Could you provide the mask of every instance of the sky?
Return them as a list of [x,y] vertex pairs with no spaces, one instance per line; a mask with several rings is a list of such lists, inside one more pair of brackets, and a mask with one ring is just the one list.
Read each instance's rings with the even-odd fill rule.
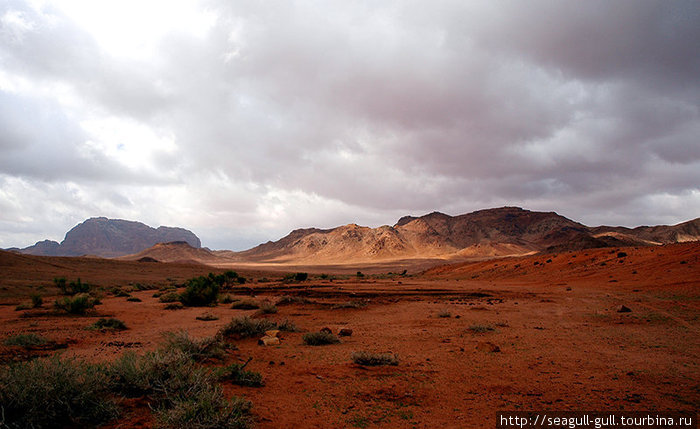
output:
[[0,247],[24,247],[42,239],[62,240],[65,232],[88,217],[102,216],[191,229],[209,248],[243,250],[304,227],[328,228],[351,223],[375,227],[394,223],[403,215],[422,215],[436,210],[453,215],[505,205],[558,213],[591,226],[675,224],[700,216],[700,1],[382,1],[78,0],[1,0],[0,5]]

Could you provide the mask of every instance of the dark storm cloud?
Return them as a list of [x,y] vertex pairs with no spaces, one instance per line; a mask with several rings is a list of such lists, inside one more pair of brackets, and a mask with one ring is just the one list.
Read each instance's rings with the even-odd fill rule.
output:
[[[436,209],[457,213],[506,203],[544,210],[556,210],[583,222],[636,224],[679,221],[698,216],[700,207],[700,102],[699,3],[690,1],[484,2],[267,2],[210,0],[201,5],[217,17],[203,38],[174,30],[160,40],[151,58],[134,60],[106,52],[90,34],[56,8],[35,9],[17,1],[6,3],[0,14],[17,13],[32,26],[24,31],[5,24],[0,55],[3,70],[42,86],[61,85],[81,104],[65,113],[66,103],[42,99],[43,94],[4,94],[0,100],[2,131],[0,174],[46,180],[76,180],[68,168],[41,175],[47,164],[77,165],[86,139],[81,114],[116,116],[170,134],[178,150],[153,156],[152,165],[162,176],[132,170],[132,183],[181,183],[183,192],[221,218],[230,217],[258,229],[274,237],[288,228],[313,224],[320,213],[332,220],[390,223],[403,212],[418,214]],[[121,166],[104,154],[95,153],[81,174],[96,180],[103,176],[119,177]],[[280,214],[259,224],[253,219],[281,208]],[[23,110],[40,119],[33,131]],[[209,227],[213,219],[200,220]]]

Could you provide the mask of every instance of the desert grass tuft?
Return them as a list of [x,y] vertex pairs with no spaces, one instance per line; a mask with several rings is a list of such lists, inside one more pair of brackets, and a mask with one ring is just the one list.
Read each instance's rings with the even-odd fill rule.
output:
[[43,337],[33,333],[27,334],[20,334],[12,336],[4,340],[3,344],[10,346],[32,347],[45,345],[49,341]]
[[302,336],[302,340],[303,340],[305,344],[313,346],[327,345],[340,343],[340,339],[335,335],[328,332],[323,331],[319,332],[306,333]]
[[365,366],[398,365],[399,362],[397,354],[385,353],[372,353],[363,351],[361,352],[356,352],[352,353],[351,358],[354,363]]

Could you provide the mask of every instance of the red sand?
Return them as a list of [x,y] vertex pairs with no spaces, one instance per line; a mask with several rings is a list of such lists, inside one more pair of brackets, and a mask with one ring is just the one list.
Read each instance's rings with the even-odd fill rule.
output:
[[[247,284],[260,301],[278,295],[304,295],[323,303],[363,300],[368,306],[342,310],[314,304],[279,306],[280,313],[266,317],[277,320],[288,318],[305,331],[349,327],[355,332],[341,344],[317,347],[304,346],[299,333],[283,334],[281,346],[261,347],[254,339],[238,341],[228,361],[253,359],[248,368],[264,374],[266,384],[262,389],[225,385],[226,394],[243,395],[251,400],[258,428],[301,427],[384,427],[389,428],[494,427],[497,410],[697,410],[700,405],[700,242],[649,248],[602,249],[486,261],[434,268],[418,276],[314,281],[290,285],[275,282]],[[34,332],[69,345],[62,353],[97,361],[113,359],[125,350],[143,351],[156,347],[163,332],[185,329],[195,337],[212,335],[233,317],[255,312],[229,309],[229,305],[169,311],[149,291],[133,292],[144,302],[129,302],[124,298],[106,296],[95,314],[82,317],[57,316],[33,310],[24,318],[13,308],[20,300],[7,289],[0,312],[2,338],[19,333]],[[84,259],[61,258],[55,268],[32,259],[33,265],[2,263],[1,285],[19,285],[23,279],[45,285],[54,276],[82,277],[103,286],[127,285],[129,281],[163,284],[210,270],[206,267],[116,262],[107,263]],[[398,353],[399,366],[363,368],[351,362],[350,353],[361,350]],[[153,423],[145,401],[130,401],[122,419],[109,427],[147,427]],[[83,328],[108,315],[122,319],[131,329],[116,333],[87,331]],[[19,353],[15,347],[0,346],[0,357],[7,360]],[[194,319],[205,311],[218,315],[220,320],[206,322]],[[468,328],[476,325],[494,327],[493,331],[474,333]],[[498,345],[500,352],[485,351],[484,342]],[[618,313],[616,309],[621,303],[633,310],[629,313]],[[250,273],[252,277],[280,278],[275,274]],[[437,317],[441,311],[449,311],[451,317]],[[250,293],[242,288],[236,294]]]

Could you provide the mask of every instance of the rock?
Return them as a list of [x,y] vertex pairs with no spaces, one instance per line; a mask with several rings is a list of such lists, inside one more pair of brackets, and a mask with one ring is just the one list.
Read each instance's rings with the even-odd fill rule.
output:
[[258,342],[259,345],[268,346],[279,345],[281,340],[277,337],[265,336],[261,338],[260,338]]
[[617,309],[618,314],[619,313],[623,313],[632,312],[632,310],[624,305],[620,305]]
[[489,342],[479,342],[476,347],[476,349],[480,351],[493,353],[500,352],[501,350],[499,346],[493,343]]
[[332,331],[331,329],[327,327],[324,327],[320,329],[320,333],[321,332],[331,333],[332,335]]
[[279,330],[267,330],[269,331],[265,331],[265,336],[272,337],[279,337]]
[[338,336],[350,336],[353,334],[353,330],[349,328],[344,328],[346,327],[342,328],[341,328],[338,333]]

